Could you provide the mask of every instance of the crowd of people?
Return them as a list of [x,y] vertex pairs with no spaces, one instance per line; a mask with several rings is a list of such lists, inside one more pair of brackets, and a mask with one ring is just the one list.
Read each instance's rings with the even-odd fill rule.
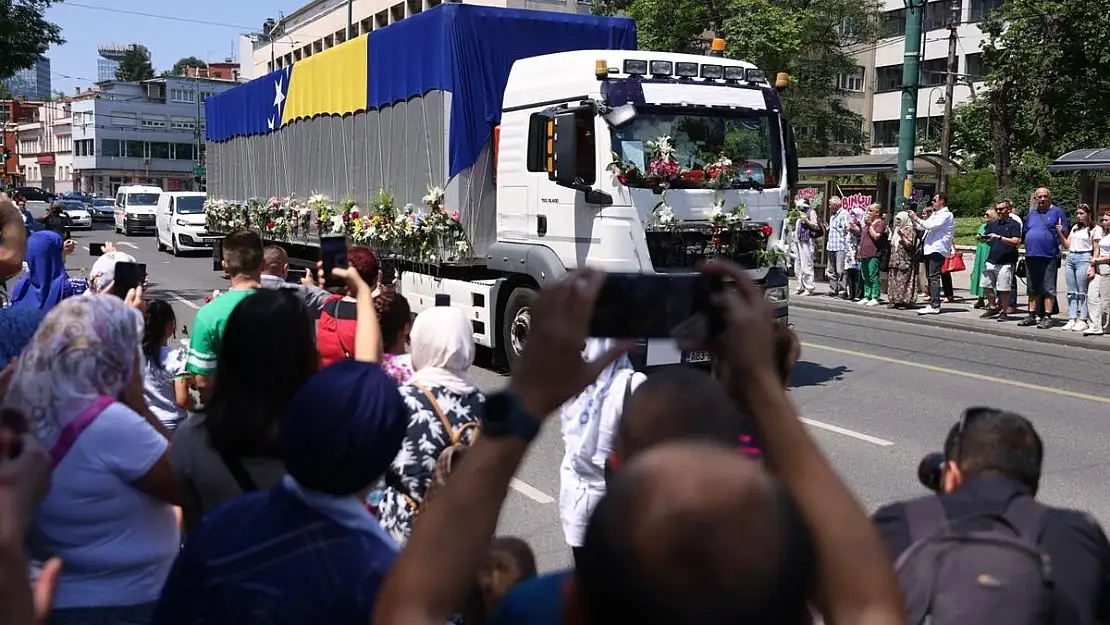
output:
[[[120,298],[97,276],[80,296],[30,297],[0,312],[0,459],[0,625],[347,623],[390,625],[599,623],[804,625],[818,620],[846,625],[1006,623],[1091,624],[1110,621],[1110,544],[1090,516],[1036,503],[1044,448],[1031,423],[1016,414],[990,409],[970,409],[951,427],[935,486],[942,494],[885,507],[870,518],[806,431],[786,388],[802,347],[791,329],[776,324],[770,305],[740,267],[718,260],[701,267],[729,285],[714,297],[725,330],[697,348],[713,354],[712,371],[678,365],[645,375],[631,367],[625,342],[589,338],[587,329],[605,274],[583,269],[541,288],[533,302],[530,338],[507,388],[486,394],[468,376],[476,352],[470,323],[458,309],[439,305],[414,316],[371,250],[352,247],[349,267],[333,270],[345,286],[334,293],[320,287],[322,269],[292,284],[285,254],[246,231],[226,236],[221,251],[231,287],[200,308],[186,349],[171,346],[177,325],[171,307],[136,288]],[[512,480],[546,421],[559,420],[565,444],[559,507],[572,568],[541,574],[527,542],[495,532]],[[31,246],[13,204],[0,197],[0,270],[18,272]],[[875,241],[883,229],[873,216],[856,219]],[[967,557],[950,559],[951,543],[961,541]]]
[[[1072,216],[1052,201],[1050,190],[1041,188],[1034,193],[1035,205],[1022,220],[1010,200],[1001,200],[983,213],[983,224],[978,228],[969,290],[983,318],[1007,323],[1018,314],[1018,278],[1026,282],[1029,309],[1016,325],[1044,329],[1057,327],[1056,316],[1062,312],[1056,291],[1059,273],[1063,268],[1066,285],[1066,320],[1061,329],[1098,337],[1104,334],[1104,319],[1110,311],[1110,212],[1097,216],[1087,204],[1078,204]],[[955,247],[955,221],[944,194],[935,194],[919,215],[916,201],[894,215],[891,225],[886,223],[882,206],[874,203],[867,208],[845,208],[840,197],[829,198],[829,219],[822,224],[814,207],[804,200],[798,200],[799,215],[792,225],[791,244],[799,295],[816,295],[813,266],[815,245],[824,237],[827,262],[828,295],[875,307],[881,304],[882,273],[887,273],[886,304],[892,309],[917,309],[918,315],[939,315],[943,304],[956,302],[951,273],[965,270],[963,256]],[[928,299],[923,307],[916,306],[919,294]]]

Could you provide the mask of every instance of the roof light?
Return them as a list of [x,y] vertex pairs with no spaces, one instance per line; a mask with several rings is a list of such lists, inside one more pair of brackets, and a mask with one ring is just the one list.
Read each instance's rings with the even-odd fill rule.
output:
[[723,67],[719,65],[701,65],[701,77],[708,79],[721,79],[723,76]]
[[646,60],[626,59],[623,63],[623,72],[630,75],[644,75],[648,73],[648,63]]
[[740,81],[744,80],[745,72],[745,68],[733,66],[724,66],[723,71],[724,79],[731,81]]
[[698,77],[699,63],[689,62],[679,62],[675,64],[675,75],[682,77]]
[[719,52],[723,52],[725,48],[725,40],[722,38],[713,38],[711,44],[711,50]]
[[764,71],[757,69],[748,69],[746,72],[746,80],[750,82],[766,82],[766,75]]
[[778,91],[784,91],[788,87],[790,82],[790,78],[788,74],[784,72],[781,72],[777,74],[774,88]]
[[599,79],[603,79],[607,77],[609,73],[609,70],[607,61],[603,59],[599,59],[595,61],[595,76]]
[[650,63],[650,68],[649,73],[653,76],[670,76],[673,72],[673,64],[671,61],[653,60]]

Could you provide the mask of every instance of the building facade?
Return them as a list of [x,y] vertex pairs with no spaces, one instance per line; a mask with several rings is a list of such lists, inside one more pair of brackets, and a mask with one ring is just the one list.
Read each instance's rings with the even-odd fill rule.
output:
[[189,78],[206,78],[229,81],[239,81],[240,77],[239,64],[228,58],[225,62],[219,63],[211,63],[202,68],[194,67],[186,68],[184,75]]
[[0,158],[0,182],[13,186],[19,186],[24,184],[24,177],[19,165],[18,146],[18,129],[20,125],[31,122],[35,119],[36,112],[40,103],[21,99],[0,100],[0,154],[6,153],[10,155],[6,158]]
[[17,126],[18,162],[25,184],[56,193],[64,193],[74,189],[73,179],[71,105],[69,100],[37,102],[31,120]]
[[51,69],[51,63],[49,58],[41,56],[32,67],[21,70],[9,78],[2,81],[12,97],[22,97],[32,100],[45,100],[51,98],[52,94]]
[[[259,32],[241,36],[240,44],[240,61],[242,77],[247,80],[259,77],[275,69],[289,66],[297,61],[345,42],[347,37],[347,0],[313,0],[276,23],[268,21],[262,25]],[[353,36],[357,37],[438,6],[443,0],[351,0]],[[524,9],[582,13],[590,13],[589,0],[468,0],[468,4]]]
[[106,44],[98,48],[97,71],[97,83],[115,81],[120,62],[127,52],[136,49],[142,51],[150,60],[150,50],[143,45],[135,43],[129,44]]
[[193,171],[204,163],[204,125],[203,100],[238,85],[230,81],[176,77],[161,77],[138,83],[104,83],[96,97],[72,103],[73,168],[75,172],[77,189],[94,194],[110,196],[123,184],[152,184],[167,191],[192,190],[196,187]]

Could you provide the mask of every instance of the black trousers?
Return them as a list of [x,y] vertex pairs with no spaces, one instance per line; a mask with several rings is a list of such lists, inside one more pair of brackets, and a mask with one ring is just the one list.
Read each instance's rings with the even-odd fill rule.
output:
[[942,272],[941,271],[945,258],[941,253],[930,253],[925,256],[926,272],[928,283],[930,306],[939,309],[941,304]]

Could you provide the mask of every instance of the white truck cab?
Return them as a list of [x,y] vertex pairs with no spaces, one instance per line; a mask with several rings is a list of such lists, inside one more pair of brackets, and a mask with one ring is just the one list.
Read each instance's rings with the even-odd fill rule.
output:
[[116,232],[129,236],[134,232],[155,233],[155,213],[159,197],[163,192],[161,187],[141,185],[125,185],[118,188],[116,196],[114,210],[114,224]]
[[176,256],[183,251],[195,251],[211,249],[213,240],[207,233],[204,205],[207,194],[203,192],[164,192],[159,197],[156,213],[156,238],[159,251],[168,249]]

